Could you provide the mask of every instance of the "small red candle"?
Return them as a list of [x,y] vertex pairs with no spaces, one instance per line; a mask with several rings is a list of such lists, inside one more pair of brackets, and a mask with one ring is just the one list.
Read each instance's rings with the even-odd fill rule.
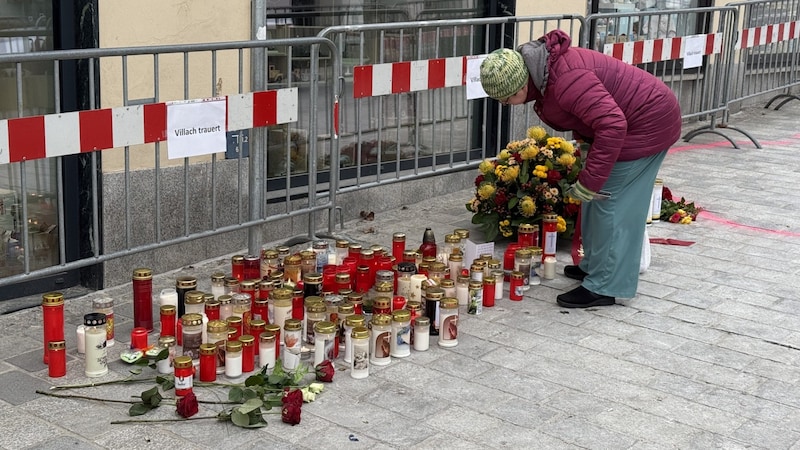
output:
[[393,297],[392,302],[392,310],[404,309],[406,304],[406,298],[403,296],[397,295]]
[[49,348],[49,342],[64,340],[64,301],[63,294],[59,292],[44,294],[42,303],[44,344],[43,353],[43,362],[48,365],[50,351]]
[[494,277],[485,277],[483,281],[483,307],[491,307],[495,306],[495,295],[496,283]]
[[243,322],[241,317],[235,316],[231,316],[226,319],[227,324],[230,329],[234,330],[232,338],[229,334],[229,339],[236,340],[242,335],[243,329]]
[[512,271],[510,278],[510,286],[509,299],[513,301],[522,301],[524,292],[523,289],[524,274],[522,272]]
[[147,268],[138,268],[133,271],[132,283],[133,285],[133,323],[134,327],[142,327],[149,331],[153,331],[152,294],[152,270]]
[[199,365],[200,372],[199,379],[203,382],[212,382],[216,381],[216,358],[217,348],[216,344],[211,344],[207,343],[205,344],[201,344],[199,351]]
[[220,316],[220,309],[221,305],[218,300],[206,300],[204,307],[204,311],[209,321],[214,320],[219,320]]
[[403,254],[405,251],[406,237],[405,233],[394,233],[392,240],[392,255],[396,261],[403,261]]
[[148,346],[148,332],[146,328],[142,327],[134,327],[131,332],[131,348],[133,348],[141,350],[145,350]]
[[194,369],[192,359],[190,356],[178,356],[173,360],[175,395],[178,396],[184,396],[192,392],[193,392],[193,383]]
[[244,255],[234,255],[231,259],[231,269],[232,277],[236,278],[240,282],[245,279],[244,274]]
[[161,327],[160,336],[175,336],[176,328],[176,307],[173,305],[164,305],[160,307],[160,317]]
[[62,377],[66,375],[66,345],[64,340],[58,340],[48,342],[48,376],[52,378]]

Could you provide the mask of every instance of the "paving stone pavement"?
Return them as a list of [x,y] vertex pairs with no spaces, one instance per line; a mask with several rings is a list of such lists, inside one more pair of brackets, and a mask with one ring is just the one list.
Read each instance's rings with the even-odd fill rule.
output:
[[[742,145],[736,150],[718,135],[706,134],[674,146],[659,175],[674,194],[692,200],[707,209],[695,224],[682,225],[659,222],[648,228],[650,236],[695,241],[693,246],[652,245],[652,265],[641,277],[637,296],[610,307],[568,311],[555,305],[556,295],[577,285],[560,274],[569,257],[566,249],[558,253],[558,277],[528,291],[521,303],[502,300],[479,316],[461,314],[457,347],[432,347],[373,369],[367,379],[353,380],[340,360],[335,378],[315,402],[303,406],[302,422],[294,427],[281,423],[278,415],[268,417],[268,426],[254,431],[215,421],[120,425],[109,422],[128,418],[126,405],[47,397],[34,392],[50,386],[86,382],[82,358],[76,353],[75,327],[98,295],[115,298],[117,344],[110,348],[110,373],[96,381],[118,380],[129,375],[129,367],[117,359],[132,329],[132,289],[129,283],[67,300],[65,310],[69,370],[64,378],[50,379],[42,359],[41,308],[35,307],[0,316],[0,426],[1,448],[298,448],[588,448],[595,449],[737,448],[800,449],[800,199],[795,188],[800,180],[800,133],[796,127],[800,102],[792,102],[777,112],[753,107],[731,117],[731,125],[750,132],[764,144],[760,151],[734,130],[721,130]],[[406,231],[410,245],[418,245],[425,227],[430,226],[440,240],[455,228],[467,228],[479,237],[464,206],[473,193],[463,191],[396,210],[375,212],[375,221],[352,220],[337,235],[354,241],[390,246],[392,232]],[[210,290],[210,273],[228,268],[228,259],[218,258],[154,277],[154,292],[173,285],[177,275],[197,275],[201,290]],[[73,393],[126,400],[152,385],[114,385],[81,389]],[[143,417],[155,419],[176,418],[174,409],[166,405]],[[225,395],[221,389],[196,388],[200,399],[217,399]],[[215,414],[221,406],[202,405],[201,415]],[[501,257],[504,244],[498,244],[494,253]]]

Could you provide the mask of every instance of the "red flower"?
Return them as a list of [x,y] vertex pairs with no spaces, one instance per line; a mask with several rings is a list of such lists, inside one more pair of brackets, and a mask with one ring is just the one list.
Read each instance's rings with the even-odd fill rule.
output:
[[682,218],[680,214],[681,213],[675,212],[669,219],[669,221],[672,223],[679,223]]
[[315,366],[316,380],[323,382],[332,382],[335,370],[333,365],[330,360],[324,360],[324,361]]
[[663,186],[662,197],[662,199],[673,200],[672,194],[670,190],[667,186]]
[[565,216],[570,217],[577,215],[580,209],[580,205],[572,203],[571,203],[564,205],[564,212]]
[[282,412],[282,422],[294,425],[299,424],[301,420],[301,410],[303,402],[302,392],[295,388],[294,390],[287,392],[281,400],[283,405]]
[[495,195],[494,200],[496,205],[501,206],[506,204],[508,199],[507,198],[506,194],[502,191],[497,191]]
[[189,418],[198,413],[199,409],[197,399],[193,392],[189,392],[188,394],[178,399],[176,404],[177,406],[177,413],[181,416],[185,418]]
[[562,176],[560,172],[556,170],[549,170],[547,174],[547,181],[552,185],[557,185],[558,181],[562,179]]
[[483,182],[485,178],[483,174],[480,174],[476,177],[475,182],[476,187],[480,187],[481,183]]

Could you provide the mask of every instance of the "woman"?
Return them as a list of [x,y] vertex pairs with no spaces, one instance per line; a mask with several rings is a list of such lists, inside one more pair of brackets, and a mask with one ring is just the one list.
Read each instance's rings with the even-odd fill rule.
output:
[[570,36],[556,29],[536,41],[521,45],[518,50],[500,49],[491,53],[480,66],[481,84],[488,95],[504,104],[517,105],[533,101],[535,112],[545,124],[558,131],[572,130],[576,138],[591,143],[578,179],[565,194],[582,202],[582,235],[584,256],[578,266],[567,265],[564,270],[566,276],[583,281],[581,286],[557,296],[557,304],[570,309],[614,304],[616,297],[633,298],[636,293],[644,231],[655,178],[669,147],[679,139],[681,130],[681,114],[677,98],[666,85],[648,72],[592,50],[570,47]]

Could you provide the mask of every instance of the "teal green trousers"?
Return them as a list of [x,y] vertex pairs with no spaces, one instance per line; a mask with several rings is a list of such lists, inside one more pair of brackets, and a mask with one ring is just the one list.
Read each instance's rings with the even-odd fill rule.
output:
[[602,189],[612,194],[607,200],[595,200],[582,203],[581,230],[584,255],[579,267],[588,274],[582,283],[583,287],[594,293],[614,297],[631,298],[635,296],[637,291],[641,255],[647,216],[650,212],[650,202],[656,177],[667,152],[666,150],[652,156],[636,160],[617,162]]

